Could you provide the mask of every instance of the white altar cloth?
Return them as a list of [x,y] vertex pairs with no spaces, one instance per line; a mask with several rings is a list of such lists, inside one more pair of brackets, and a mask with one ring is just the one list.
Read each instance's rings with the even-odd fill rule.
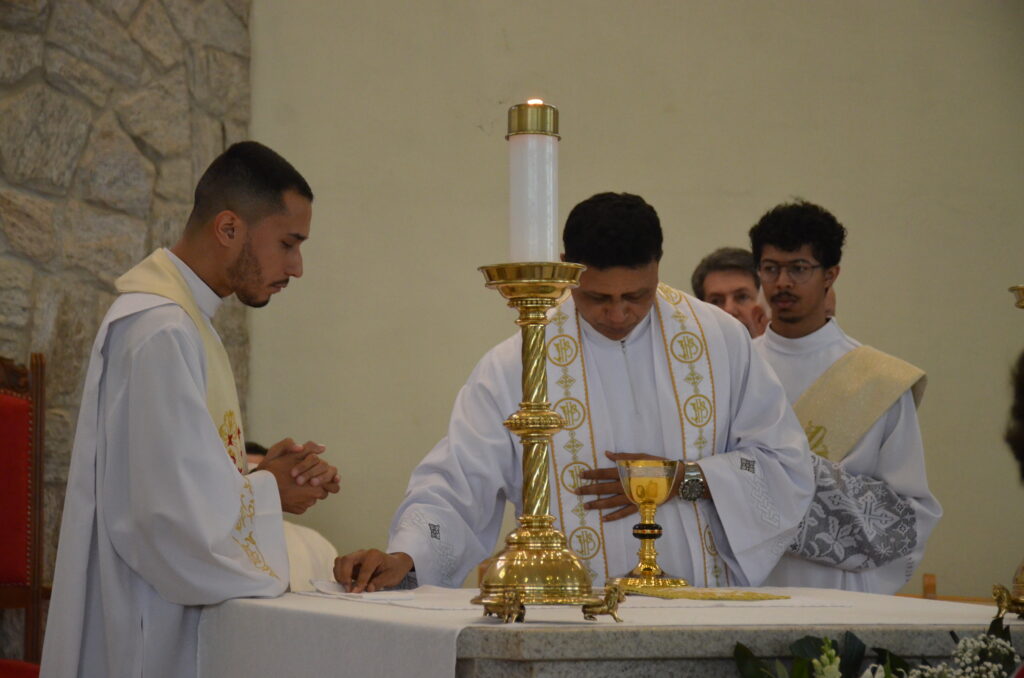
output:
[[[386,677],[413,675],[426,678],[455,676],[458,632],[470,626],[519,627],[483,617],[481,608],[468,603],[478,590],[423,587],[414,595],[369,594],[363,599],[291,594],[274,599],[237,599],[205,609],[200,625],[199,678],[227,678],[359,676]],[[709,627],[835,626],[838,633],[853,626],[987,627],[996,609],[988,606],[819,589],[760,589],[756,590],[793,596],[790,600],[754,602],[672,601],[630,596],[620,608],[621,625],[605,616],[594,622],[583,621],[579,607],[527,607],[526,627],[613,626],[619,628],[662,626]],[[1024,630],[1024,622],[1008,620],[1017,635]]]

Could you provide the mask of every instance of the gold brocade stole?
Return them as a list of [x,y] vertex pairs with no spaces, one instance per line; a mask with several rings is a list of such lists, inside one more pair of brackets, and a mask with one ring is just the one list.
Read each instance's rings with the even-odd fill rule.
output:
[[239,471],[244,475],[247,468],[236,387],[228,356],[219,338],[211,331],[188,286],[178,269],[163,249],[159,249],[116,280],[116,290],[122,294],[132,292],[153,294],[169,299],[181,307],[189,316],[199,331],[206,358],[206,404],[212,420],[218,431],[227,453]]
[[808,438],[811,451],[834,462],[841,461],[874,424],[907,390],[911,389],[916,407],[921,403],[927,381],[926,373],[909,363],[867,346],[860,346],[846,354],[830,366],[800,397],[793,408]]
[[187,283],[165,250],[160,248],[116,280],[115,286],[119,293],[148,293],[167,298],[182,308],[192,320],[200,334],[206,359],[206,403],[209,414],[230,459],[243,478],[242,490],[239,495],[240,509],[234,528],[232,538],[256,568],[274,578],[279,578],[263,556],[255,537],[254,523],[255,513],[255,497],[251,481],[244,477],[248,470],[236,386],[228,357],[222,343],[209,327]]
[[[593,577],[602,571],[605,579],[625,573],[609,573],[604,528],[598,512],[586,510],[582,505],[590,499],[572,494],[581,483],[581,472],[600,467],[598,441],[604,441],[601,426],[607,426],[604,413],[592,411],[580,321],[571,297],[553,313],[547,341],[547,370],[549,389],[562,397],[552,397],[554,410],[563,417],[567,426],[553,437],[552,464],[558,516],[569,545]],[[714,383],[704,332],[685,295],[662,283],[655,305],[658,328],[652,328],[652,340],[658,343],[653,355],[665,355],[673,392],[662,397],[674,396],[679,423],[683,459],[690,460],[714,454],[716,433]],[[692,552],[702,553],[704,581],[708,581],[709,570],[718,572],[715,580],[728,579],[728,573],[715,547],[710,527],[694,502],[695,538],[688,540]],[[690,393],[680,393],[679,384],[689,385]],[[666,440],[666,447],[671,448],[673,442]]]

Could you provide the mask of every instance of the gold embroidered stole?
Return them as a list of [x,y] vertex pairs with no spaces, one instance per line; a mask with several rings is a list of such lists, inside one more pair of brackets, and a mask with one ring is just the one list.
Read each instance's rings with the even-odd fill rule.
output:
[[[572,494],[581,483],[581,472],[599,467],[612,436],[607,429],[607,414],[602,411],[603,395],[591,393],[580,321],[571,297],[554,311],[548,331],[547,352],[547,373],[553,408],[566,421],[566,427],[553,437],[552,468],[555,494],[553,506],[570,546],[594,578],[620,576],[625,572],[609,572],[604,526],[597,511],[584,509],[583,504],[590,499]],[[670,379],[659,379],[659,399],[673,402],[677,423],[663,421],[666,450],[678,449],[683,460],[694,460],[713,454],[716,448],[716,426],[714,381],[704,331],[685,295],[662,284],[654,307],[658,326],[651,329],[655,360],[665,359]],[[711,529],[698,503],[681,511],[695,574],[703,575],[703,582],[715,581],[727,584],[728,572],[715,547]]]
[[834,462],[841,461],[874,424],[908,389],[912,390],[915,406],[919,406],[927,381],[926,373],[909,363],[868,346],[861,346],[846,354],[830,366],[800,397],[794,405],[794,410],[807,435],[812,451]]
[[263,556],[255,536],[256,500],[251,482],[246,476],[248,469],[237,392],[228,356],[220,340],[210,328],[187,283],[165,250],[160,248],[116,280],[115,287],[121,293],[147,293],[167,298],[181,307],[189,316],[199,331],[206,359],[206,404],[211,419],[217,430],[229,458],[242,476],[243,486],[239,494],[240,508],[234,527],[232,538],[255,567],[275,579],[279,577]]
[[218,431],[227,453],[239,471],[244,475],[247,467],[236,387],[228,356],[220,340],[209,327],[181,273],[163,249],[159,249],[116,280],[116,289],[121,293],[137,292],[153,294],[167,298],[179,305],[190,317],[199,331],[206,358],[206,404],[212,420]]

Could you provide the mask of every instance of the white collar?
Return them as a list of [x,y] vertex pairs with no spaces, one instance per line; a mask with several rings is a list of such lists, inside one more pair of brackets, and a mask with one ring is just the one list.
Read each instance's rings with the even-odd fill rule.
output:
[[610,339],[594,328],[583,318],[581,313],[579,317],[583,335],[589,341],[599,346],[604,345],[613,345],[620,346],[632,344],[645,339],[650,331],[651,319],[654,309],[653,304],[651,309],[647,315],[627,336],[620,340]]
[[164,250],[183,276],[199,308],[208,318],[212,318],[224,300],[218,295],[184,262],[166,247]]
[[781,353],[796,355],[809,353],[825,347],[833,342],[840,341],[846,337],[835,318],[830,318],[821,328],[807,335],[797,338],[786,338],[774,331],[770,324],[763,335],[766,346]]

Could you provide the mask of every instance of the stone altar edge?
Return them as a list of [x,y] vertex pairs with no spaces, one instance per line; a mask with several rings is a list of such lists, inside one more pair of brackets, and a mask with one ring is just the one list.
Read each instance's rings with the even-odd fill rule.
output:
[[[838,640],[847,631],[853,631],[869,648],[882,647],[910,660],[922,658],[948,660],[954,647],[950,630],[963,637],[984,632],[988,626],[963,624],[926,626],[905,624],[837,625],[753,627],[691,626],[687,627],[643,626],[614,627],[604,626],[560,628],[550,626],[468,627],[462,630],[457,640],[457,656],[459,660],[485,659],[523,661],[545,661],[659,659],[731,659],[735,642],[741,642],[751,648],[758,657],[790,657],[789,645],[805,635],[828,636]],[[1011,628],[1013,643],[1018,653],[1024,654],[1024,627],[1015,623]]]

